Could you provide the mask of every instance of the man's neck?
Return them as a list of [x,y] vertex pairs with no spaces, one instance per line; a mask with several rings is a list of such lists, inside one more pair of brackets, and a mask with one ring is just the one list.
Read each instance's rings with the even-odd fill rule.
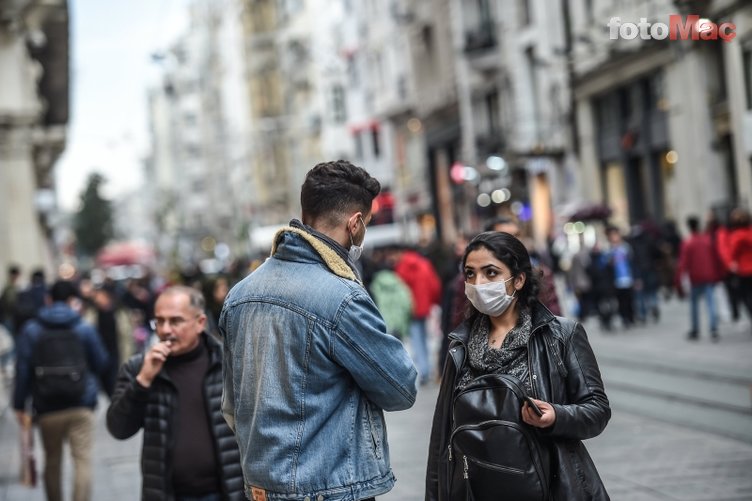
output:
[[318,221],[314,221],[310,224],[304,221],[304,224],[325,236],[337,243],[346,249],[348,249],[351,244],[349,236],[345,230],[345,228],[333,227],[319,223]]

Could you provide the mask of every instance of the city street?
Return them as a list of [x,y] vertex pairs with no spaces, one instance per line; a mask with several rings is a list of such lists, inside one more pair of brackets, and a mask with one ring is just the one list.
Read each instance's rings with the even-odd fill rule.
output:
[[[586,442],[613,500],[637,501],[670,500],[752,500],[752,337],[748,320],[744,318],[737,323],[722,322],[720,343],[711,343],[706,331],[697,342],[687,342],[688,303],[675,301],[663,303],[660,323],[607,334],[600,331],[595,321],[587,321],[586,327],[600,364],[613,410],[612,420],[602,435]],[[422,500],[428,439],[437,386],[429,385],[421,391],[414,409],[387,415],[393,468],[398,480],[395,490],[379,498],[388,501]],[[104,404],[98,410],[97,439],[94,456],[94,500],[122,501],[138,499],[140,484],[139,465],[140,435],[122,443],[109,437],[104,427]],[[17,484],[19,468],[17,427],[11,411],[4,411],[0,424],[0,501],[44,500],[43,488],[29,489]]]

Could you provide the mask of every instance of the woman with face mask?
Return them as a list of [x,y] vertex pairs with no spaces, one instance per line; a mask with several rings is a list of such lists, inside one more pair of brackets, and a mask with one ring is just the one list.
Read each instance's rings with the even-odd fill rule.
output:
[[[449,335],[451,341],[434,417],[429,450],[425,500],[507,499],[604,500],[609,498],[592,461],[581,441],[598,435],[603,431],[611,415],[597,363],[581,324],[554,315],[537,300],[539,284],[525,246],[514,236],[501,232],[485,232],[475,237],[466,248],[462,263],[465,280],[465,292],[470,304],[466,320]],[[529,465],[511,467],[482,460],[483,452],[465,455],[461,436],[470,431],[486,451],[503,450],[509,456],[528,457],[533,442],[537,452]],[[497,375],[514,390],[511,400],[498,403],[493,388],[475,400],[462,397]],[[477,411],[482,423],[468,423],[461,419]],[[535,477],[536,489],[528,488],[522,470]],[[509,401],[520,402],[509,412]],[[497,410],[507,413],[504,417],[492,415]],[[458,408],[476,405],[478,409]],[[503,430],[517,430],[510,434]]]

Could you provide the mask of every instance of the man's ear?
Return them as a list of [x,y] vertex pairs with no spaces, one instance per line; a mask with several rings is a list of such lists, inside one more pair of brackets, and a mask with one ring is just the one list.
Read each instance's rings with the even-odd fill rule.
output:
[[[347,223],[348,232],[357,232],[360,224],[360,220],[363,218],[363,214],[360,210],[354,214],[348,219],[348,225]],[[362,223],[365,224],[365,222]]]

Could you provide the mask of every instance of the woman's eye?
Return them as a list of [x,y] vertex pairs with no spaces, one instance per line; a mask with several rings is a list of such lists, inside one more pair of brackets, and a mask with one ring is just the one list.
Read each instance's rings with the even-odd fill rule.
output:
[[497,276],[498,273],[494,270],[488,270],[486,273],[488,277],[493,277]]
[[472,278],[474,274],[474,273],[470,271],[466,271],[465,274],[465,278],[468,279]]

